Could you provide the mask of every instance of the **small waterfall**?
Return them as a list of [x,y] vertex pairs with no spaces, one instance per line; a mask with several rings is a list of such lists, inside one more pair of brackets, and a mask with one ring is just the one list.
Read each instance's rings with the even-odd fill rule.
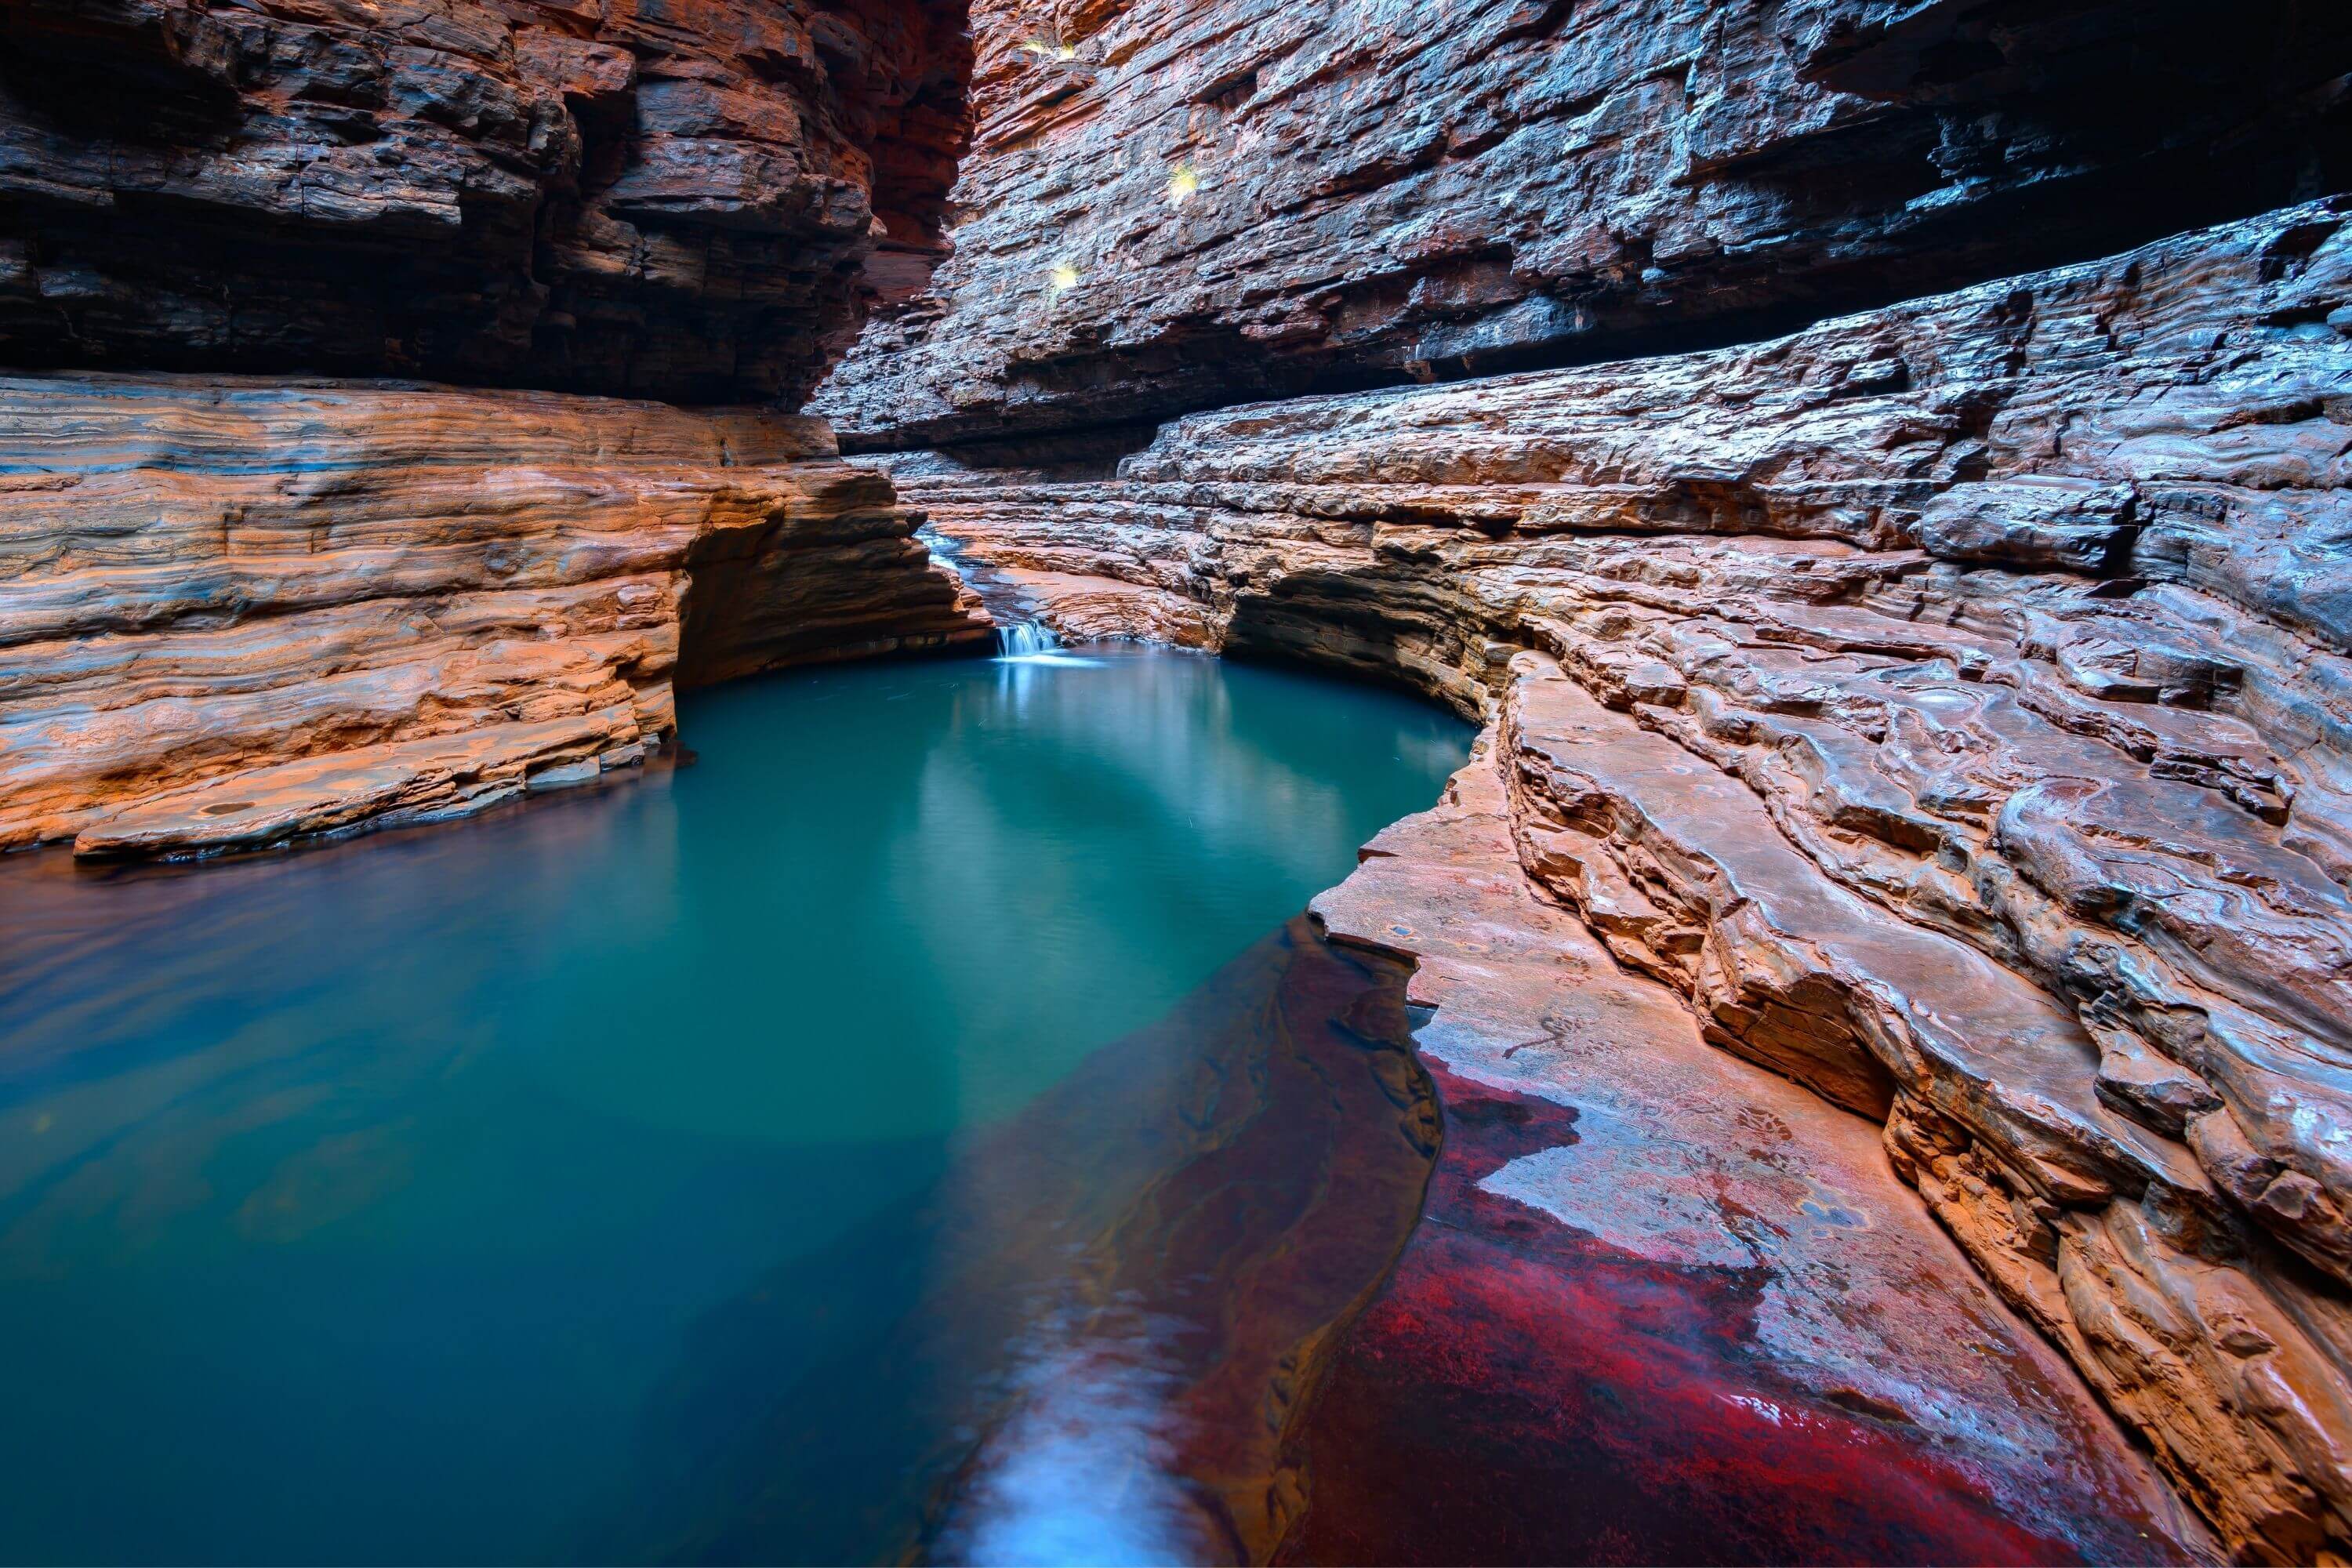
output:
[[1011,624],[999,625],[996,631],[996,651],[999,658],[1015,658],[1034,657],[1058,649],[1061,646],[1057,635],[1041,621],[1032,618]]

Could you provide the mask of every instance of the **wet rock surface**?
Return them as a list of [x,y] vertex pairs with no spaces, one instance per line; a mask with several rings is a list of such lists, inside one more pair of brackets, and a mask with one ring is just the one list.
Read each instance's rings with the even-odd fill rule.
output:
[[1522,875],[1507,746],[1491,731],[1436,809],[1383,832],[1353,878],[1314,906],[1335,940],[1416,958],[1409,999],[1436,1011],[1417,1039],[1438,1087],[1444,1138],[1421,1228],[1334,1361],[1299,1439],[1307,1506],[1280,1554],[1285,1562],[2147,1562],[2199,1560],[2210,1543],[2052,1349],[1999,1300],[1895,1176],[1869,1123],[1708,1045],[1674,994],[1619,966],[1575,916]]
[[1421,687],[1494,722],[1521,876],[1696,1018],[1703,1037],[1883,1126],[1888,1160],[2007,1300],[2051,1338],[2239,1555],[2301,1561],[2352,1542],[2352,1380],[2347,1380],[2347,751],[2352,641],[2343,595],[2352,436],[2352,221],[2325,202],[1829,323],[1751,347],[1420,388],[1243,406],[1177,421],[1115,466],[1047,448],[896,455],[884,460],[941,531],[1068,625],[1316,660]]
[[886,310],[816,402],[852,449],[917,447],[1158,418],[1236,401],[1752,340],[1819,317],[2129,247],[2177,231],[2352,184],[2352,25],[2339,8],[2257,3],[2218,25],[2210,8],[2181,3],[1702,4],[1698,1],[1357,0],[1305,8],[1267,0],[977,0],[976,139],[957,188],[953,251],[925,294]]
[[281,0],[228,6],[180,0],[9,0],[0,6],[0,364],[394,374],[709,403],[803,399],[861,321],[864,299],[936,251],[942,202],[965,138],[970,47],[961,5],[905,0],[430,0],[395,5]]
[[805,659],[987,639],[988,626],[951,578],[932,568],[886,480],[837,461],[822,424],[752,412],[694,413],[653,404],[413,384],[61,375],[0,378],[0,848],[71,838],[85,854],[137,855],[248,847],[310,834],[465,812],[636,763],[676,731],[673,689]]

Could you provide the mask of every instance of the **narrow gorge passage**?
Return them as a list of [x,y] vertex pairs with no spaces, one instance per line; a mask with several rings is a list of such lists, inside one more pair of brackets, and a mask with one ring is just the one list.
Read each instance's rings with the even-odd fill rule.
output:
[[0,0],[0,1321],[1,1559],[91,1561],[2341,1562],[2352,1544],[2352,8],[2288,0]]

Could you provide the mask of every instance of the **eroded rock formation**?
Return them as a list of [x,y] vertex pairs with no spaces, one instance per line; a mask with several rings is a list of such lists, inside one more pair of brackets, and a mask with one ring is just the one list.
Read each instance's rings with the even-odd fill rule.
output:
[[[2242,1557],[2352,1556],[2352,205],[2343,6],[2017,2],[1395,1],[981,0],[977,151],[950,206],[970,53],[961,5],[905,0],[0,1],[0,847],[68,837],[92,854],[215,848],[457,812],[634,762],[672,728],[672,689],[793,659],[984,637],[968,596],[926,563],[884,472],[1065,629],[1297,657],[1419,686],[1486,722],[1482,756],[1443,812],[1326,911],[1341,934],[1426,960],[1424,996],[1488,1026],[1440,1065],[1495,1089],[1583,1106],[1616,1010],[1748,1058],[1881,1128],[1886,1159],[2008,1302],[2047,1335]],[[885,313],[815,404],[877,460],[845,466],[821,426],[772,415],[608,399],[794,403],[873,300]],[[1895,1420],[1898,1394],[1860,1378],[1857,1420]],[[1486,950],[1423,920],[1496,922]],[[2088,1484],[2136,1497],[2126,1466]]]
[[1414,683],[1486,719],[1523,875],[1588,924],[1619,962],[1686,998],[1707,1037],[1885,1125],[1889,1157],[2007,1298],[2052,1336],[2241,1554],[2298,1561],[2352,1543],[2352,216],[2321,202],[2074,266],[1852,317],[1743,349],[1223,410],[1171,423],[1108,476],[983,467],[950,452],[886,459],[940,529],[1070,627],[1297,656]]
[[6,0],[0,4],[0,364],[389,374],[709,403],[802,399],[859,325],[861,290],[905,291],[908,265],[930,255],[966,125],[962,96],[971,64],[961,5],[905,0]]
[[[796,660],[985,637],[985,622],[927,562],[883,479],[840,467],[823,425],[767,411],[797,405],[859,325],[869,299],[900,296],[926,272],[966,126],[970,41],[951,0],[427,0],[390,5],[339,0],[0,0],[0,368],[47,372],[0,378],[0,849],[63,837],[98,854],[201,851],[466,810],[636,759],[675,730],[671,688]],[[698,411],[566,393],[751,405]]]
[[1384,830],[1348,881],[1314,901],[1332,938],[1415,958],[1408,999],[1434,1011],[1415,1039],[1437,1086],[1444,1132],[1422,1224],[1301,1421],[1306,1511],[1276,1562],[1688,1562],[1738,1553],[1769,1562],[2158,1562],[2210,1560],[2210,1542],[2053,1350],[2002,1304],[1891,1169],[1874,1125],[1706,1042],[1676,993],[1614,963],[1590,930],[1521,871],[1507,755],[1491,732],[1433,810]]
[[450,816],[637,762],[676,730],[673,688],[795,661],[988,637],[985,624],[929,561],[884,479],[838,462],[818,421],[583,397],[419,385],[79,375],[0,377],[0,849],[65,837],[90,854],[174,853],[244,847],[356,826]]
[[2217,16],[2186,0],[1706,3],[1703,0],[1346,0],[1310,6],[1265,0],[978,0],[977,138],[956,197],[962,218],[935,293],[880,320],[813,409],[835,420],[848,448],[934,444],[1155,417],[1260,397],[1751,339],[1822,316],[2080,258],[2352,185],[2352,15],[2341,7],[2262,2]]

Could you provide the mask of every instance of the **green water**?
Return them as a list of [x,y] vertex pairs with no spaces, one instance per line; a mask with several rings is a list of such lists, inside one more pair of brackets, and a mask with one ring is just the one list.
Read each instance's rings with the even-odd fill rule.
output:
[[[92,874],[49,854],[0,864],[0,1556],[12,1560],[513,1560],[751,1555],[837,1559],[906,1550],[911,1498],[979,1438],[938,1412],[1007,1370],[979,1352],[910,1376],[866,1377],[860,1363],[912,1313],[957,1314],[943,1198],[967,1198],[1083,1062],[1104,1095],[1173,1080],[1186,1031],[1150,1028],[1343,875],[1380,826],[1429,805],[1467,749],[1461,723],[1390,692],[1172,653],[1100,647],[1046,661],[890,664],[768,679],[697,697],[682,715],[694,765],[463,825],[209,867]],[[1116,1178],[1100,1151],[1053,1175],[1078,1194]],[[1080,1528],[1076,1555],[1111,1552]],[[1013,1207],[1055,1208],[1024,1186]]]

